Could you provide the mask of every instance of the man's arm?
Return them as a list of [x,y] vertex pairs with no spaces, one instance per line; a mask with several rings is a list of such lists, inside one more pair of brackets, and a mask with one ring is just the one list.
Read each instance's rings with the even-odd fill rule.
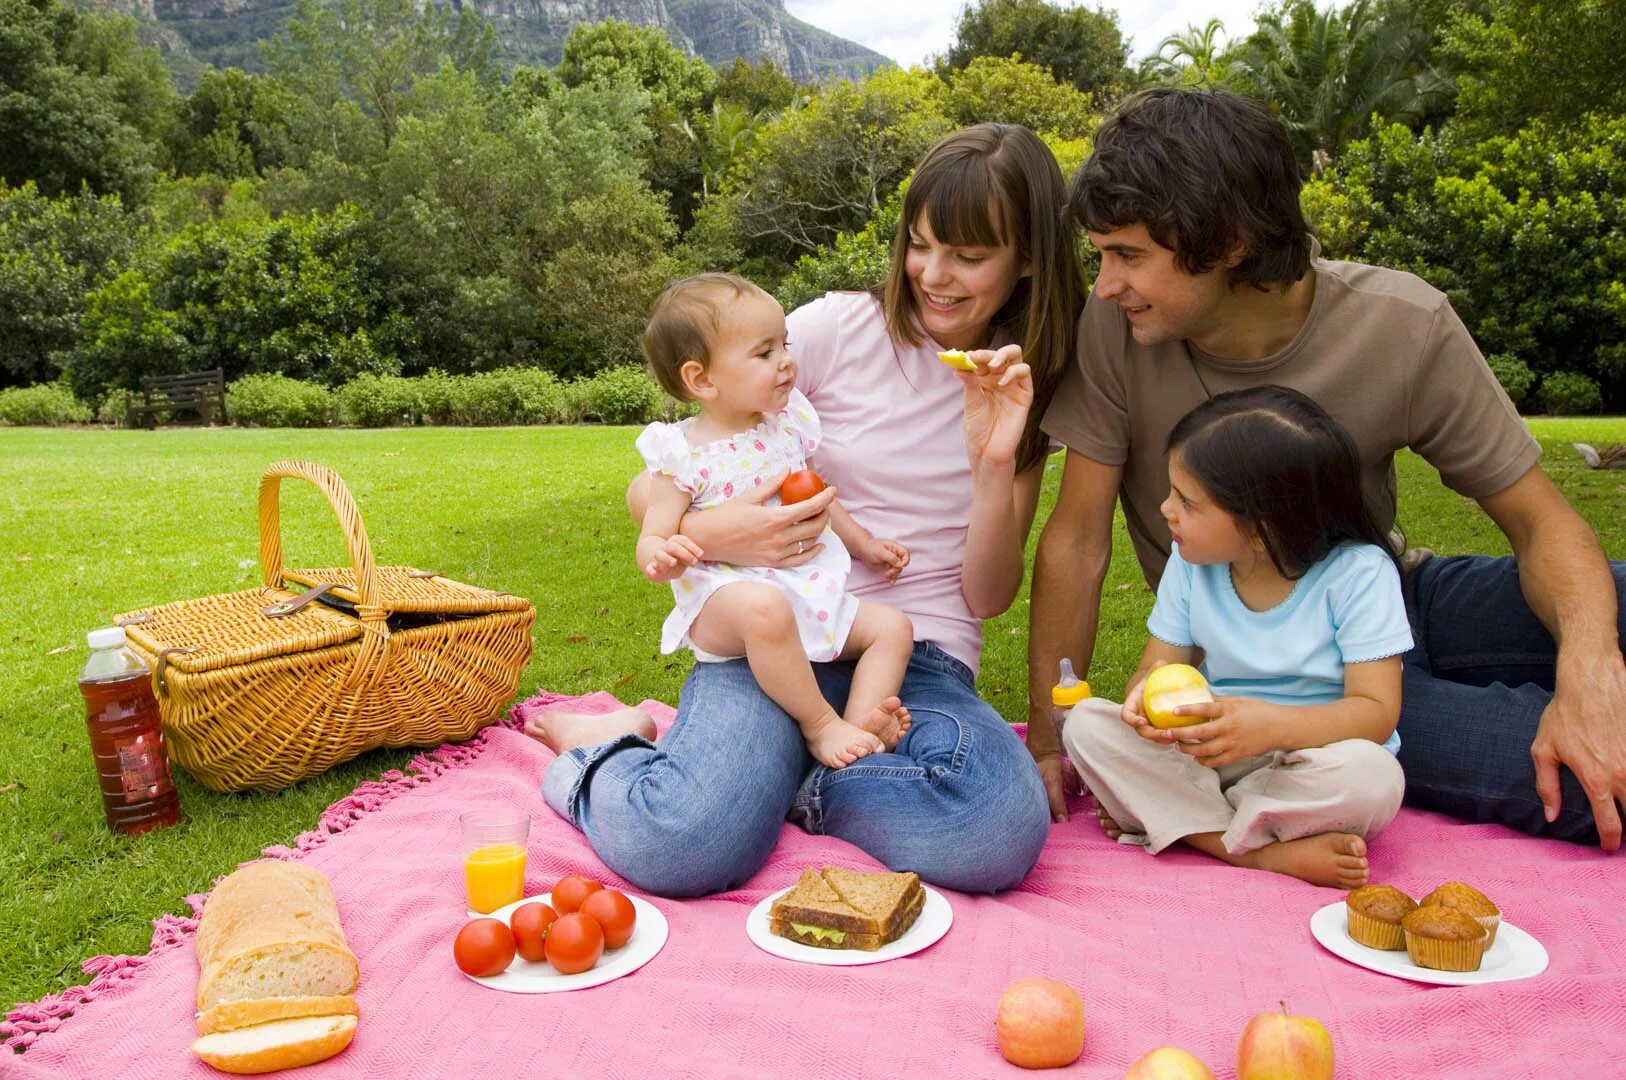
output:
[[1046,787],[1053,819],[1060,821],[1066,818],[1059,745],[1051,719],[1050,691],[1063,657],[1068,657],[1081,677],[1087,674],[1096,634],[1102,587],[1111,557],[1113,512],[1121,481],[1122,467],[1103,465],[1068,449],[1057,501],[1041,533],[1036,555],[1030,607],[1028,748],[1037,762]]
[[1603,849],[1618,850],[1623,833],[1619,802],[1626,805],[1626,671],[1618,636],[1618,608],[1614,579],[1597,537],[1537,465],[1504,490],[1478,501],[1510,541],[1518,566],[1522,591],[1532,611],[1551,631],[1559,647],[1554,697],[1542,716],[1532,750],[1538,791],[1549,822],[1555,819],[1560,806],[1559,764],[1568,765],[1588,795]]

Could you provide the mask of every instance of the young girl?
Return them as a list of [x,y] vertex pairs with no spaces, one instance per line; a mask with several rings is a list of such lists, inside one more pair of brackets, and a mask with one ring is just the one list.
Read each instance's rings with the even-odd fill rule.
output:
[[[745,657],[762,690],[797,721],[812,756],[828,767],[840,768],[869,753],[893,749],[911,720],[897,695],[914,645],[911,620],[899,610],[846,593],[852,555],[894,580],[910,559],[903,544],[874,537],[833,501],[829,507],[831,528],[817,557],[795,568],[777,569],[704,561],[704,551],[678,529],[685,513],[719,504],[788,470],[803,470],[820,440],[820,423],[809,401],[794,387],[796,365],[788,350],[785,315],[773,297],[743,278],[714,272],[674,282],[658,297],[644,336],[644,350],[657,378],[669,394],[700,405],[699,415],[674,424],[652,423],[636,442],[651,472],[650,496],[637,546],[638,565],[652,582],[671,582],[676,605],[663,627],[662,652],[689,646],[701,662]],[[829,705],[818,687],[809,662],[857,659],[845,718]]]
[[[1096,799],[1103,826],[1115,839],[1144,844],[1153,854],[1178,841],[1235,865],[1278,871],[1321,885],[1350,889],[1367,882],[1366,842],[1394,818],[1405,786],[1396,754],[1403,654],[1412,646],[1397,566],[1362,500],[1356,451],[1348,432],[1306,396],[1287,388],[1267,386],[1218,394],[1177,422],[1168,439],[1170,493],[1161,507],[1175,542],[1148,625],[1150,637],[1122,706],[1098,698],[1079,704],[1069,717],[1062,736],[1068,753]],[[1165,730],[1152,727],[1142,712],[1142,684],[1152,668],[1169,663],[1200,664],[1215,700],[1173,710],[1199,723]]]

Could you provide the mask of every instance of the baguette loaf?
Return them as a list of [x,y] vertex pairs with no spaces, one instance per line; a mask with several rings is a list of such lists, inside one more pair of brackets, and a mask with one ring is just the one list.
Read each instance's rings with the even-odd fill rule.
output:
[[357,960],[346,944],[332,892],[322,873],[297,863],[269,860],[246,865],[221,881],[206,902],[195,941],[200,970],[196,1008],[204,1013],[220,1003],[267,998],[353,994],[359,977]]
[[197,1033],[201,1035],[232,1031],[280,1020],[317,1016],[359,1015],[359,1011],[354,996],[307,996],[273,997],[220,1003],[197,1016]]
[[257,1074],[309,1065],[333,1056],[347,1047],[356,1032],[357,1018],[352,1015],[308,1017],[275,1021],[233,1031],[203,1035],[193,1043],[192,1050],[204,1062],[221,1071],[238,1074]]

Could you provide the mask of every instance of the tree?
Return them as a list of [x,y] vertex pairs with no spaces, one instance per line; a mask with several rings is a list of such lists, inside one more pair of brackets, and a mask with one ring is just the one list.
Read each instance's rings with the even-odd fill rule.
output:
[[764,57],[755,65],[748,64],[742,57],[737,56],[717,73],[716,98],[726,104],[736,105],[753,115],[774,114],[790,107],[809,93],[808,89],[797,83],[770,58]]
[[1590,113],[1615,116],[1626,112],[1626,81],[1621,78],[1621,49],[1626,37],[1626,5],[1617,0],[1570,0],[1566,3],[1542,3],[1535,0],[1490,0],[1484,13],[1463,12],[1444,32],[1440,50],[1460,74],[1459,119],[1477,134],[1511,134],[1538,118],[1559,126],[1579,124]]
[[288,123],[298,104],[292,92],[280,81],[233,68],[224,70],[208,69],[180,109],[180,122],[172,139],[172,153],[178,170],[185,175],[209,174],[226,178],[250,177],[264,174],[268,170],[293,163],[293,135]]
[[160,151],[152,138],[168,124],[174,95],[157,52],[140,45],[129,16],[78,11],[55,0],[0,0],[0,180],[16,186],[32,179],[42,193],[77,192],[82,184],[99,193],[119,193],[130,206],[142,200],[156,172]]
[[1189,88],[1210,89],[1234,85],[1238,78],[1232,58],[1227,54],[1224,38],[1225,29],[1222,21],[1212,17],[1202,28],[1189,24],[1186,31],[1166,37],[1159,45],[1156,52],[1142,61],[1140,72],[1143,81],[1159,83]]
[[960,126],[990,121],[1022,124],[1039,133],[1051,132],[1074,138],[1092,131],[1098,122],[1090,97],[1069,84],[1058,82],[1046,69],[1014,58],[976,57],[965,68],[951,73],[946,101],[947,114]]
[[1069,83],[1084,93],[1103,95],[1126,82],[1129,74],[1125,68],[1128,48],[1122,36],[1115,13],[1100,9],[1064,7],[1041,0],[982,0],[962,10],[954,42],[942,62],[948,71],[966,68],[975,57],[1019,57],[1049,70],[1059,82]]

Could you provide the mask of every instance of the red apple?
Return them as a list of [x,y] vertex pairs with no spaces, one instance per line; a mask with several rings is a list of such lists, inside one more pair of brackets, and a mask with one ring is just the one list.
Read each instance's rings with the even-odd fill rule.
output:
[[1261,1013],[1248,1021],[1242,1032],[1237,1053],[1237,1080],[1331,1080],[1334,1074],[1334,1051],[1329,1032],[1323,1024],[1311,1018],[1288,1015],[1283,1002],[1280,1012]]
[[1214,1073],[1198,1058],[1183,1049],[1171,1047],[1162,1047],[1149,1052],[1136,1061],[1125,1074],[1124,1080],[1216,1080]]
[[1030,978],[1011,984],[1000,997],[995,1021],[998,1044],[1002,1054],[1010,1063],[1029,1069],[1052,1068],[1069,1065],[1081,1056],[1085,1035],[1084,1002],[1078,991],[1062,981],[1046,978]]

